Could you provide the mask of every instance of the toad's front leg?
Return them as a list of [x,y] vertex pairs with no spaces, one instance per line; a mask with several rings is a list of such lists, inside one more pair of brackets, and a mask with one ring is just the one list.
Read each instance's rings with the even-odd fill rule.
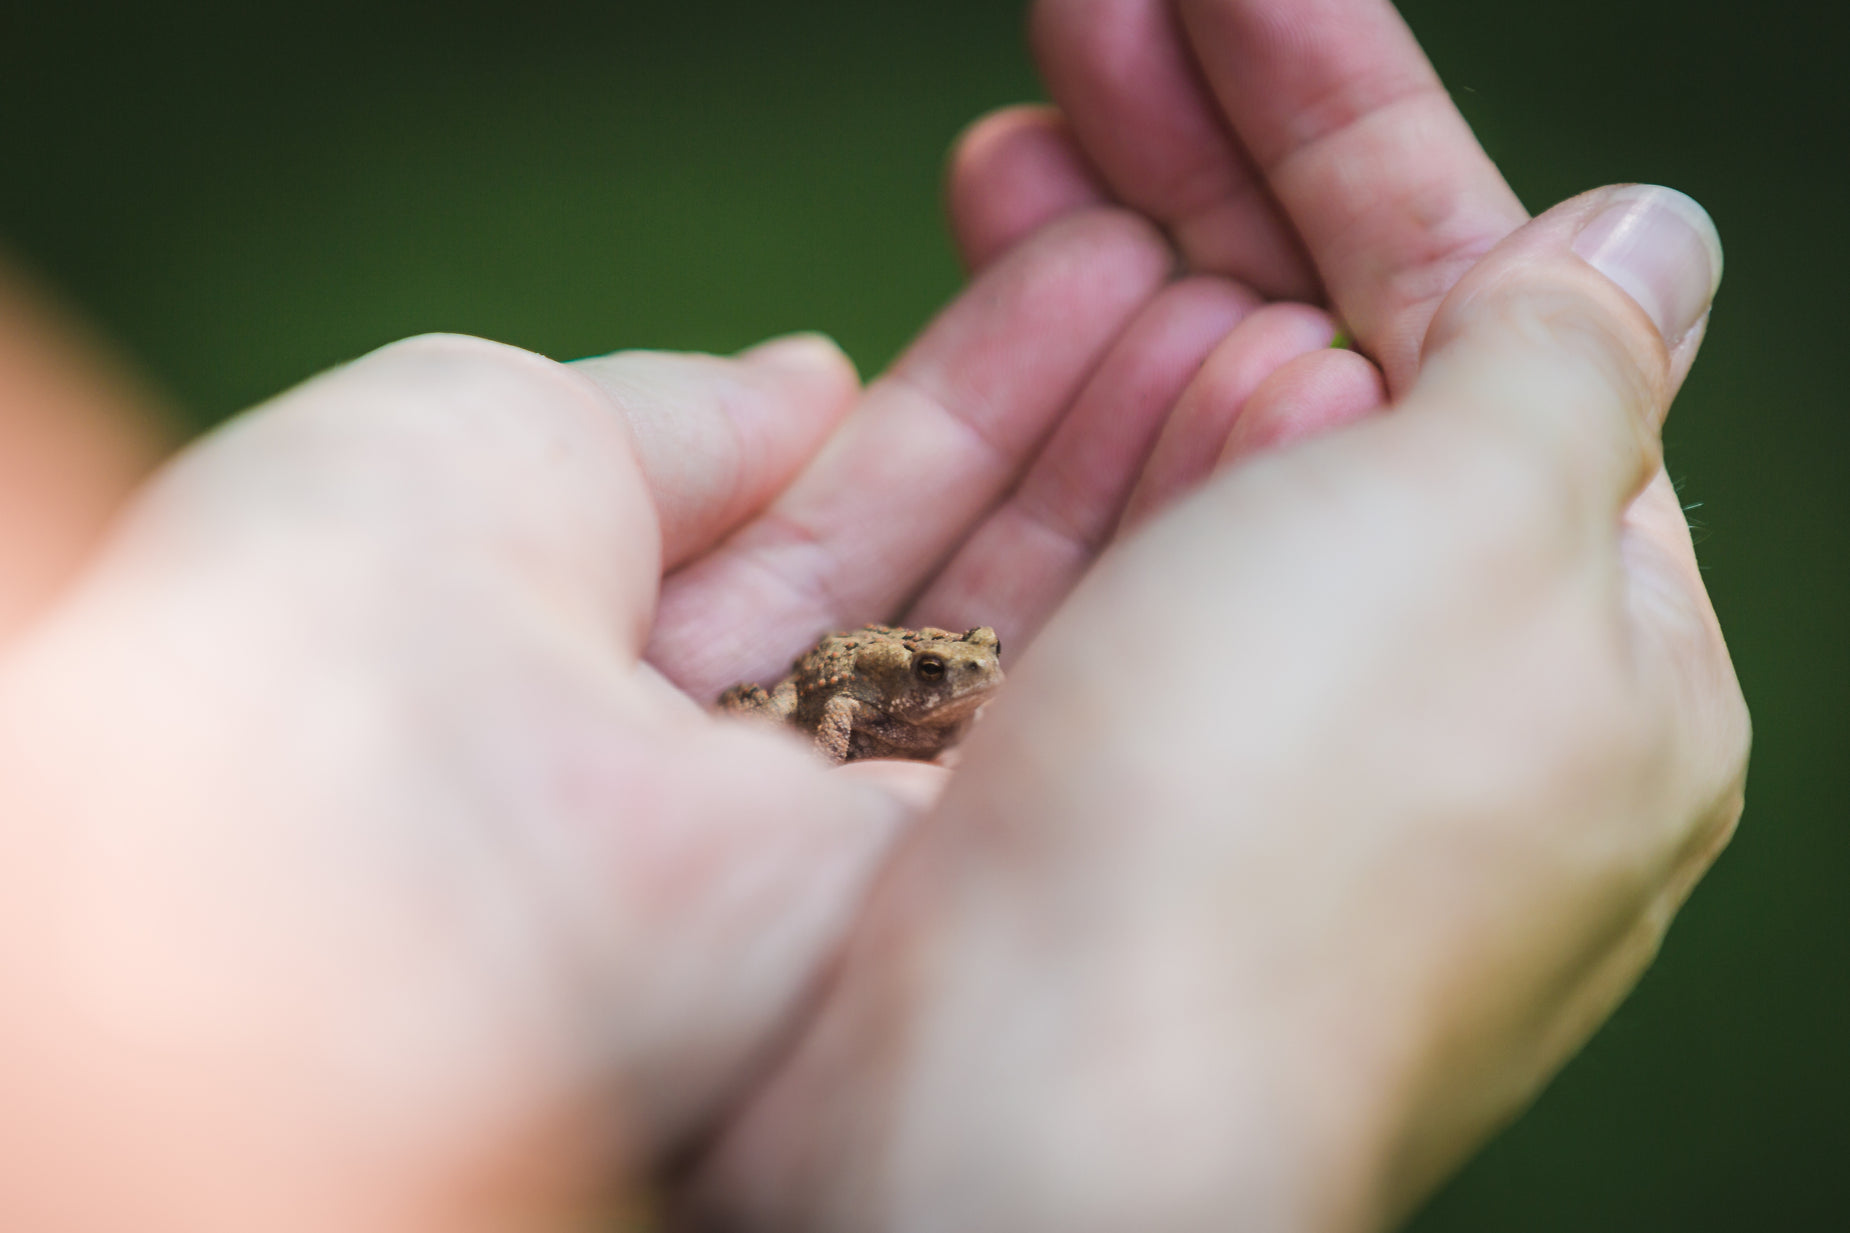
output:
[[854,720],[860,705],[853,697],[838,694],[826,703],[816,728],[815,737],[816,748],[833,762],[838,764],[846,761],[849,755]]

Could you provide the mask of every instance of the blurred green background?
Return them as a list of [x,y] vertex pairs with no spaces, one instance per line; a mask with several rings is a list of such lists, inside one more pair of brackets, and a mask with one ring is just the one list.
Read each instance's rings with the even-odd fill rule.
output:
[[[512,4],[326,0],[309,4],[50,6],[0,13],[0,238],[141,362],[199,427],[396,336],[435,329],[474,332],[567,358],[633,345],[728,350],[794,328],[830,331],[870,373],[883,365],[960,278],[941,230],[936,182],[948,140],[982,109],[1038,95],[1014,0],[622,3],[538,0]],[[1670,465],[1700,525],[1702,555],[1757,723],[1748,811],[1739,838],[1688,907],[1654,971],[1584,1055],[1413,1222],[1417,1231],[1850,1229],[1850,653],[1844,471],[1850,448],[1841,368],[1847,213],[1842,75],[1850,53],[1833,5],[1567,0],[1533,6],[1418,0],[1401,6],[1488,147],[1532,210],[1603,181],[1648,180],[1680,186],[1707,204],[1727,241],[1728,272],[1705,351],[1670,423]]]

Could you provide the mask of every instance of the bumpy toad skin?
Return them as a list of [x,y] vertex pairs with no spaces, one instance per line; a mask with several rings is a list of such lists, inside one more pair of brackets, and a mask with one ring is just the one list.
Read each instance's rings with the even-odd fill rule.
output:
[[871,758],[933,759],[963,736],[976,713],[1003,681],[997,635],[986,626],[962,634],[930,627],[917,630],[871,625],[858,630],[828,634],[793,664],[792,673],[768,690],[752,683],[735,685],[718,699],[721,711],[781,721],[813,735],[817,750],[834,762]]

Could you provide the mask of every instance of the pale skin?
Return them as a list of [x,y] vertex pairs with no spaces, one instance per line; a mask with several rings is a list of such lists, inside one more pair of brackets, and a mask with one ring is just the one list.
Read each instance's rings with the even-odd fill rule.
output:
[[89,335],[0,250],[0,598],[0,641],[29,624],[54,592],[79,571],[126,492],[155,467],[168,446],[162,415],[150,392],[101,341]]
[[[0,662],[1,941],[0,1155],[15,1167],[0,1201],[6,1227],[381,1232],[571,1228],[697,1138],[666,1202],[686,1222],[798,1229],[1384,1228],[1529,1097],[1627,989],[1738,814],[1748,722],[1657,448],[1657,429],[1693,357],[1720,260],[1705,222],[1664,199],[1601,189],[1527,223],[1386,5],[1360,0],[1186,1],[1171,24],[1157,0],[1044,2],[1034,16],[1043,68],[1065,117],[1016,109],[973,128],[952,164],[952,220],[975,283],[865,390],[826,343],[787,339],[730,359],[629,353],[570,367],[473,339],[404,342],[288,393],[192,450],[139,494],[113,537]],[[999,631],[1011,680],[957,769],[895,764],[829,770],[799,747],[702,709],[732,680],[772,678],[817,632],[876,618]],[[1606,206],[1680,217],[1690,286],[1626,287],[1589,260]],[[1372,358],[1325,350],[1334,307]],[[1175,280],[1166,233],[1200,272]]]

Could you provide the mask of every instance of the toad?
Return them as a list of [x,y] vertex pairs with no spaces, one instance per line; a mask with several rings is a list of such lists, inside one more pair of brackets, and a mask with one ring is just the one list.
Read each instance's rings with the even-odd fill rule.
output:
[[717,702],[721,711],[784,722],[813,737],[816,749],[834,763],[865,758],[933,759],[960,739],[1003,680],[997,634],[987,626],[961,634],[936,628],[909,629],[870,624],[862,629],[828,634],[793,664],[791,673],[770,689],[743,682],[727,690]]

